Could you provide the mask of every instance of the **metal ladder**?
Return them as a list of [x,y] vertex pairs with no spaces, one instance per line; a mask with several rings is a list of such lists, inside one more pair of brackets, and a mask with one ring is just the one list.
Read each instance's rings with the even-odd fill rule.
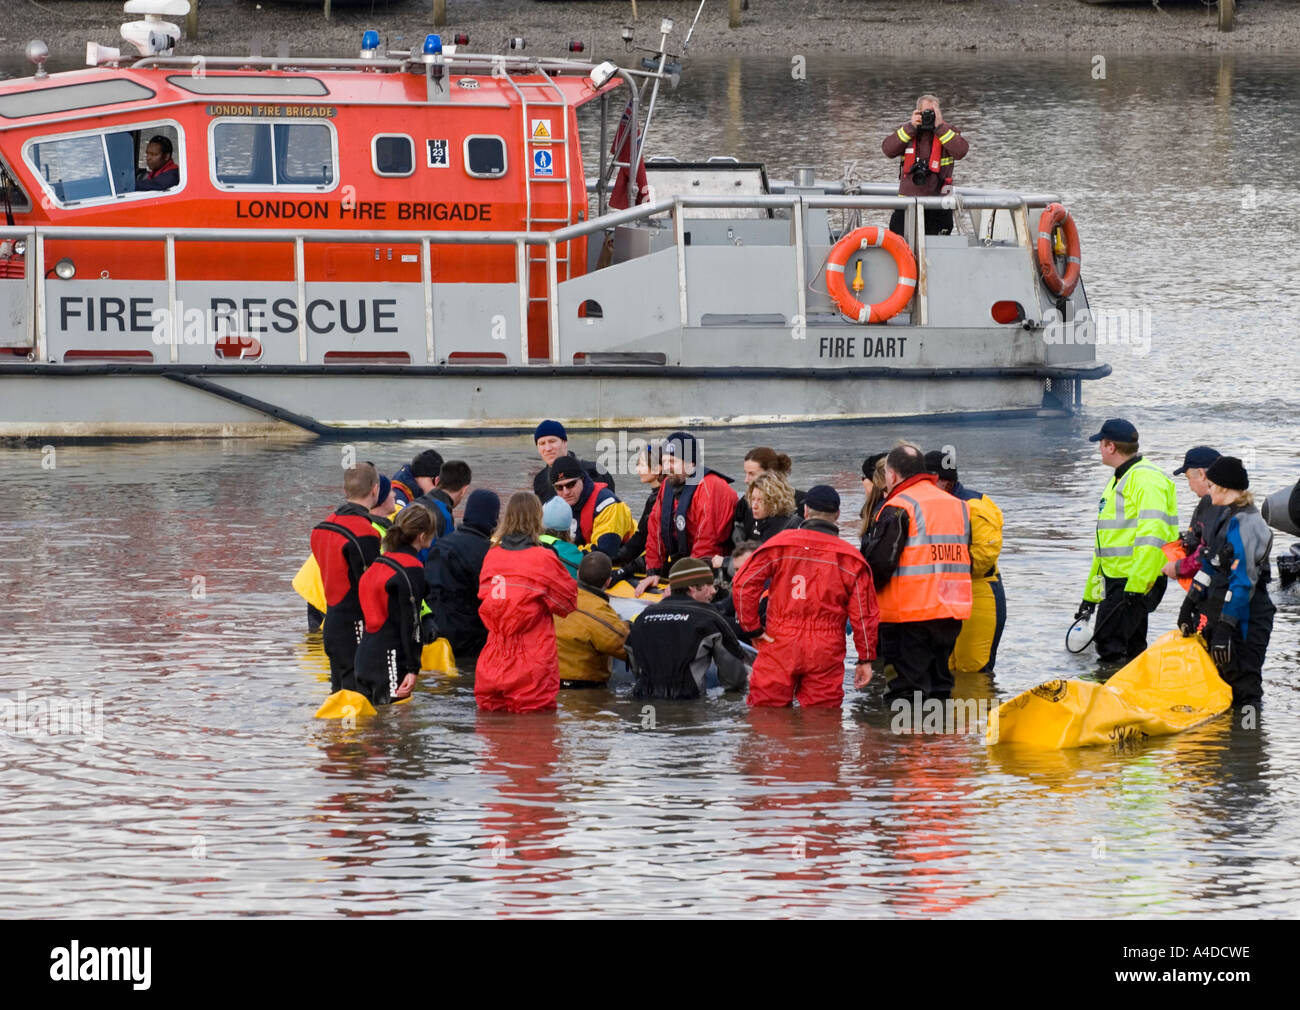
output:
[[[572,223],[573,196],[569,178],[568,119],[569,106],[563,92],[555,84],[543,68],[538,66],[535,71],[544,79],[540,81],[517,81],[508,72],[504,75],[519,97],[522,123],[526,206],[524,230],[532,232],[537,225],[545,226],[542,230],[552,230]],[[564,187],[566,213],[564,217],[534,217],[533,204],[533,187],[560,185]],[[557,131],[547,140],[536,140],[532,135],[531,112],[539,109],[558,109],[558,125],[553,117],[550,125]],[[537,150],[547,150],[552,154],[550,176],[536,176],[534,170],[534,158]],[[530,273],[535,265],[545,267],[547,260],[545,247],[529,245],[526,257],[526,268]],[[567,280],[570,274],[570,244],[565,242],[562,256],[557,249],[557,281]],[[550,89],[558,98],[529,101],[525,88]],[[528,303],[548,302],[548,295],[529,294]],[[563,157],[563,168],[558,164]]]

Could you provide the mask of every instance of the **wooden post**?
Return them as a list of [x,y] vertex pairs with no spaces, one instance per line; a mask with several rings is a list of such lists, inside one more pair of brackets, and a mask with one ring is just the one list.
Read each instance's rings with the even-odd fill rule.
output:
[[325,20],[329,21],[332,17],[332,0],[324,0],[324,6],[323,11]]
[[433,24],[437,27],[441,27],[447,25],[446,16],[446,0],[433,0]]
[[734,29],[738,28],[742,26],[741,16],[742,6],[742,0],[729,0],[729,28]]
[[187,40],[192,41],[197,40],[198,36],[198,14],[199,0],[190,0],[190,5],[189,10],[186,16],[185,29]]

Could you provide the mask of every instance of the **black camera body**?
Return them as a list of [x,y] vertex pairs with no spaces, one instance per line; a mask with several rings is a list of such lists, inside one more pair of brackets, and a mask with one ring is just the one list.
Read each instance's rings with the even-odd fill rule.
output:
[[936,125],[935,116],[935,111],[932,109],[924,109],[921,114],[920,130],[924,131],[927,130],[933,131]]

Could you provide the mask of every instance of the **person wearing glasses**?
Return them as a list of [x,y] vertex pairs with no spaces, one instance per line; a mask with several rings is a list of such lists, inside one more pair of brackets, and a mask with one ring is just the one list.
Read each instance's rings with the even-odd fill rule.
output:
[[561,456],[552,463],[550,470],[552,485],[557,496],[569,506],[576,521],[574,541],[583,552],[598,550],[613,559],[619,555],[624,545],[636,531],[637,527],[629,508],[604,482],[596,482],[584,470],[579,460],[572,456]]

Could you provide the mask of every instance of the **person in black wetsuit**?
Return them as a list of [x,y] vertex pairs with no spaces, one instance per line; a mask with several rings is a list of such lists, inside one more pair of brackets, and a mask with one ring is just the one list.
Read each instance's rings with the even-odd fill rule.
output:
[[420,609],[426,590],[423,565],[417,553],[431,544],[434,534],[434,517],[425,507],[413,503],[401,512],[383,538],[383,554],[374,561],[361,577],[358,593],[364,620],[364,630],[355,656],[355,677],[358,690],[376,705],[388,704],[409,696],[421,666],[422,651]]
[[740,643],[723,616],[710,603],[714,593],[712,568],[705,561],[690,557],[676,561],[669,573],[670,594],[641,613],[634,622],[626,645],[631,667],[637,677],[633,692],[634,698],[698,698],[705,694],[705,682],[711,662],[717,666],[720,684],[728,690],[739,691],[745,689],[749,672]]
[[487,630],[479,616],[479,584],[482,565],[491,543],[490,539],[499,519],[500,503],[498,496],[490,490],[476,489],[468,495],[461,524],[452,532],[434,542],[425,563],[426,599],[438,630],[448,641],[458,661],[479,655],[486,642]]
[[380,552],[380,536],[372,521],[370,510],[376,503],[379,491],[378,474],[372,464],[362,463],[344,472],[344,489],[347,501],[313,529],[310,539],[311,550],[320,569],[327,607],[322,629],[323,643],[331,667],[331,693],[342,689],[355,690],[354,662],[363,623],[363,616],[357,592],[362,575]]

